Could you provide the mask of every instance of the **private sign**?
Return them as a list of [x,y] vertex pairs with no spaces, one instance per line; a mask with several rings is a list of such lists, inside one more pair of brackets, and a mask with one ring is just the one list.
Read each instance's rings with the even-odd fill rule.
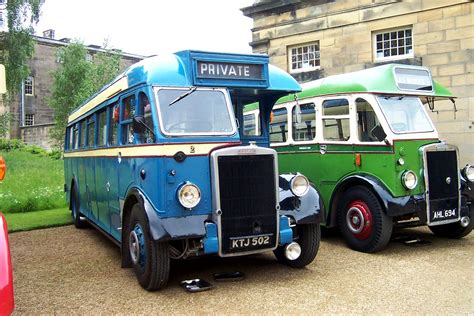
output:
[[197,67],[198,73],[197,77],[202,78],[208,78],[249,79],[262,79],[262,65],[254,64],[237,64],[233,63],[213,62],[209,62],[197,61]]

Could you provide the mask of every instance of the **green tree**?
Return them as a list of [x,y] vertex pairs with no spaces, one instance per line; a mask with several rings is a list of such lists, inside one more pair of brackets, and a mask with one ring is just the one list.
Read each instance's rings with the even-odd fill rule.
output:
[[59,49],[58,53],[62,63],[60,67],[53,73],[52,95],[48,102],[49,106],[53,109],[55,125],[51,131],[51,138],[55,141],[55,145],[62,147],[64,140],[65,130],[69,113],[90,97],[103,86],[117,76],[120,70],[120,55],[113,51],[108,50],[95,54],[92,62],[85,59],[88,53],[86,48],[82,43],[75,41],[70,44],[66,47]]
[[34,51],[34,42],[32,38],[34,31],[33,27],[39,20],[41,6],[43,2],[42,0],[8,0],[6,7],[8,28],[8,32],[2,34],[0,41],[0,63],[4,64],[6,69],[6,81],[8,93],[10,97],[19,92],[21,83],[29,74],[29,70],[27,62],[33,55]]

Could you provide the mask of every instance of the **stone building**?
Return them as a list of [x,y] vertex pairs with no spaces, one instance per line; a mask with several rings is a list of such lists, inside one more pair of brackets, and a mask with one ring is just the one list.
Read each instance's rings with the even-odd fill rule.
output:
[[[69,42],[67,38],[59,40],[54,40],[54,30],[48,30],[44,32],[44,37],[35,36],[35,50],[34,57],[29,61],[29,65],[31,73],[22,85],[20,94],[13,102],[7,110],[13,115],[13,119],[10,124],[10,129],[9,138],[20,139],[29,144],[35,144],[47,148],[51,147],[49,133],[50,128],[54,125],[53,120],[53,110],[47,105],[47,100],[51,95],[50,88],[53,82],[52,72],[58,68],[61,62],[58,56],[58,48],[67,46]],[[129,66],[144,58],[143,56],[125,53],[121,53],[121,70]],[[94,45],[87,46],[88,51],[87,58],[92,60],[95,54],[105,50],[99,46]],[[0,114],[6,110],[0,103]]]
[[426,66],[430,69],[435,80],[449,88],[458,97],[456,101],[457,113],[450,101],[437,102],[435,111],[430,114],[440,133],[441,138],[458,146],[460,150],[461,164],[474,162],[474,6],[473,0],[276,0],[272,1],[261,0],[248,7],[242,9],[243,13],[254,20],[251,45],[254,52],[269,54],[271,62],[292,74],[298,81],[303,82],[331,75],[354,71],[391,62]]

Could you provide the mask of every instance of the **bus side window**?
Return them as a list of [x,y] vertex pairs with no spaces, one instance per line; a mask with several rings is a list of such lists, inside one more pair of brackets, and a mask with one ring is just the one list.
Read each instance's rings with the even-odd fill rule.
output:
[[68,135],[68,150],[73,150],[73,141],[74,137],[73,136],[73,132],[74,126],[72,126],[69,128]]
[[79,135],[78,124],[75,124],[73,128],[73,147],[74,149],[78,149],[79,147]]
[[79,129],[80,137],[79,148],[85,148],[87,144],[86,143],[86,121],[84,120],[83,119],[80,123],[80,131]]
[[109,125],[110,127],[108,144],[112,146],[117,144],[118,125],[119,121],[119,105],[120,104],[117,103],[110,105],[109,110],[111,111],[111,115],[109,115],[110,120]]
[[315,139],[316,123],[315,106],[312,102],[311,104],[300,105],[301,114],[300,112],[301,122],[297,122],[297,108],[298,107],[294,106],[292,112],[292,132],[293,140],[298,141],[309,141]]
[[95,143],[95,125],[94,114],[88,118],[87,121],[87,147],[91,148],[94,147]]
[[349,107],[349,103],[347,99],[332,99],[328,100],[325,100],[322,105],[323,111],[323,135],[325,140],[336,141],[347,141],[350,137]]
[[[139,115],[143,115],[145,120],[146,125],[152,130],[154,131],[155,130],[153,120],[150,101],[146,94],[144,92],[140,92],[139,95],[139,109],[138,113]],[[144,133],[139,135],[139,142],[142,143],[154,143],[155,141],[155,137],[153,133],[152,133],[148,130],[147,129]]]
[[282,107],[281,109],[277,109],[273,110],[271,115],[270,122],[270,143],[277,143],[286,142],[288,138],[288,130],[287,109]]
[[107,120],[106,122],[107,113],[105,109],[98,113],[98,146],[102,147],[106,145],[107,141]]
[[358,98],[356,101],[357,116],[358,128],[358,135],[359,141],[364,142],[373,142],[379,141],[373,137],[370,133],[375,126],[380,125],[380,123],[372,107],[366,100],[362,98]]
[[135,114],[135,99],[134,94],[124,99],[122,103],[121,123],[122,133],[122,138],[121,143],[125,145],[126,144],[134,144],[134,134],[132,126],[132,119]]

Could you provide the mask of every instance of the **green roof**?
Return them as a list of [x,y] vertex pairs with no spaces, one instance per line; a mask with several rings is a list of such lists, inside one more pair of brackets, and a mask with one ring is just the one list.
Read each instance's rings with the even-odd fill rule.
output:
[[[360,93],[394,94],[407,95],[415,95],[439,98],[454,98],[454,95],[445,87],[433,80],[433,91],[419,90],[403,90],[399,88],[395,79],[395,75],[394,68],[399,68],[405,70],[424,71],[429,74],[429,69],[423,67],[402,65],[400,64],[388,64],[354,72],[326,77],[321,79],[302,84],[303,91],[297,94],[298,98],[302,99],[315,96]],[[278,104],[294,100],[294,95],[292,94],[279,99]]]

